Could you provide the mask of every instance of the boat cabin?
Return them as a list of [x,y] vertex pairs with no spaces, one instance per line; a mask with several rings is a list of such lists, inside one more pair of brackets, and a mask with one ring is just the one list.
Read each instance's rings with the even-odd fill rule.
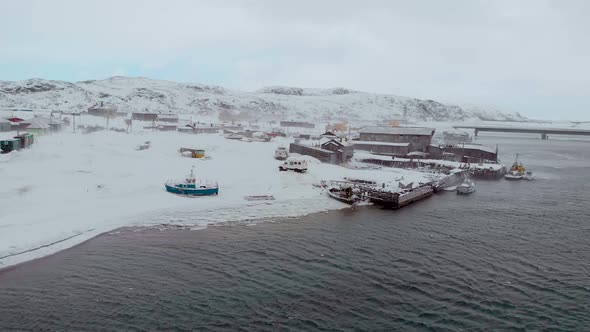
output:
[[204,158],[205,156],[205,150],[201,149],[185,148],[180,148],[180,153],[191,158]]

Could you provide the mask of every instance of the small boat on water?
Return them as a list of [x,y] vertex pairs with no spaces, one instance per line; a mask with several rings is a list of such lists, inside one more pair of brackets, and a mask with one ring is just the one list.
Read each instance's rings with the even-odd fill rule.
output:
[[441,190],[446,191],[455,191],[457,190],[457,186],[448,186],[450,187],[445,187]]
[[360,201],[360,196],[354,191],[353,186],[347,185],[345,186],[333,187],[329,188],[327,192],[330,197],[347,204],[352,205]]
[[460,194],[470,194],[474,192],[475,190],[475,182],[468,178],[466,178],[461,184],[456,187],[457,193]]
[[177,194],[191,196],[202,196],[217,195],[219,190],[219,185],[215,182],[208,181],[202,180],[197,180],[194,175],[194,167],[193,167],[190,174],[185,179],[175,180],[169,180],[165,183],[165,187],[167,192]]
[[521,162],[518,161],[518,155],[517,153],[515,161],[511,167],[510,171],[503,177],[508,180],[519,180],[524,179],[524,178],[526,174],[526,170],[524,166]]
[[523,179],[523,175],[516,171],[510,171],[506,174],[505,174],[504,178],[508,180],[519,180]]

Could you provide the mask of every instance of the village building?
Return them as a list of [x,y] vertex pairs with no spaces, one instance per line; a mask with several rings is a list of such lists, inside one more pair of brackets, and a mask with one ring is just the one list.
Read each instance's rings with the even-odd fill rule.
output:
[[12,130],[12,126],[10,121],[5,119],[1,119],[0,117],[0,132],[5,132],[10,131]]
[[178,123],[179,122],[179,118],[177,114],[158,114],[156,120],[159,122]]
[[291,143],[289,149],[289,153],[297,153],[303,155],[307,155],[315,158],[325,163],[336,164],[336,156],[335,152],[317,147],[301,144],[295,143]]
[[88,108],[87,111],[89,115],[108,117],[123,116],[127,114],[125,113],[119,113],[117,108],[113,105],[107,104],[102,101],[101,101],[96,104]]
[[158,123],[154,123],[154,125],[146,126],[144,126],[144,129],[150,129],[160,131],[177,131],[178,127],[177,124],[173,123],[159,122]]
[[443,140],[444,144],[449,145],[453,145],[466,143],[470,143],[473,141],[472,140],[468,133],[463,131],[457,130],[456,129],[452,131],[444,131],[443,134]]
[[49,132],[50,130],[50,126],[46,122],[39,120],[34,119],[30,121],[30,122],[26,127],[26,131],[36,134],[44,134]]
[[347,162],[351,160],[354,153],[354,149],[352,145],[347,142],[343,142],[335,139],[330,139],[320,144],[320,148],[322,149],[331,151],[335,153],[335,163],[338,164]]
[[30,147],[34,142],[34,138],[33,134],[29,133],[23,133],[25,134],[18,135],[11,138],[4,139],[0,139],[0,153],[8,153],[13,151],[22,149]]
[[299,134],[295,136],[292,136],[296,139],[305,140],[310,140],[312,135],[310,134]]
[[432,144],[428,146],[428,153],[430,158],[433,159],[443,159],[444,155],[444,151],[443,151],[442,147]]
[[219,127],[207,126],[190,126],[188,125],[183,127],[179,127],[177,131],[185,133],[202,134],[218,134],[220,130],[220,128]]
[[431,144],[435,129],[418,127],[367,127],[360,130],[360,141],[365,141],[397,143],[410,143],[412,151],[417,151],[426,152]]
[[332,131],[327,131],[319,136],[322,138],[324,138],[335,139],[339,137]]
[[347,162],[352,159],[354,151],[352,145],[346,142],[342,142],[332,139],[330,139],[325,141],[318,146],[313,146],[296,143],[290,143],[289,153],[296,153],[311,156],[325,163],[335,164],[339,164]]
[[455,160],[466,163],[475,163],[490,162],[497,163],[497,158],[498,152],[497,147],[493,148],[481,145],[473,144],[464,144],[460,145],[446,146],[442,148],[445,153],[451,153],[455,155]]
[[16,117],[10,117],[12,118],[7,118],[7,120],[13,123],[17,123],[25,121],[24,120],[24,119]]
[[177,131],[178,125],[175,123],[160,122],[156,124],[158,130],[161,131]]
[[290,127],[309,128],[315,128],[315,124],[307,122],[297,121],[280,121],[280,126],[283,127]]
[[133,112],[132,115],[132,120],[145,121],[150,121],[152,122],[157,120],[159,114],[158,113],[146,112]]
[[405,157],[411,150],[411,143],[392,143],[388,142],[368,141],[357,141],[353,140],[351,143],[355,150],[360,150],[370,152],[374,154],[385,155],[399,157]]

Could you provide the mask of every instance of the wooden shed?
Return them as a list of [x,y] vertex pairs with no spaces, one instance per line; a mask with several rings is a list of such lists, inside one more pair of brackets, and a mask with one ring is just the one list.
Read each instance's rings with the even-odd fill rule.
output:
[[320,144],[320,148],[322,149],[331,151],[335,153],[335,159],[334,163],[338,164],[342,163],[347,162],[352,158],[354,153],[354,149],[352,145],[347,142],[342,142],[338,140],[334,139],[330,139]]
[[311,156],[323,162],[327,163],[336,164],[336,154],[332,151],[316,147],[300,144],[295,143],[291,143],[289,149],[289,153],[298,153],[298,154]]
[[410,152],[412,147],[410,143],[396,143],[388,142],[366,141],[350,141],[355,150],[361,150],[370,152],[375,154],[393,156],[400,157],[404,157]]
[[497,158],[498,152],[497,147],[493,148],[481,145],[475,144],[462,144],[460,145],[447,146],[443,148],[443,151],[447,153],[452,153],[456,156],[459,161],[468,163],[493,162],[497,162]]
[[365,141],[397,143],[408,143],[412,145],[412,151],[421,151],[426,152],[431,144],[435,129],[419,127],[367,127],[360,130],[360,141]]

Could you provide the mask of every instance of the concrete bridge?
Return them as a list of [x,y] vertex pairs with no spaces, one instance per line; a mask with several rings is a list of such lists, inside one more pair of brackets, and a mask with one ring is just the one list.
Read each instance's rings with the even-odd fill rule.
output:
[[579,129],[571,128],[547,128],[507,127],[481,126],[454,126],[454,128],[459,129],[471,129],[475,131],[475,136],[477,137],[479,132],[493,132],[516,133],[525,133],[540,134],[542,139],[547,140],[549,135],[565,135],[586,136],[590,136],[590,130]]

